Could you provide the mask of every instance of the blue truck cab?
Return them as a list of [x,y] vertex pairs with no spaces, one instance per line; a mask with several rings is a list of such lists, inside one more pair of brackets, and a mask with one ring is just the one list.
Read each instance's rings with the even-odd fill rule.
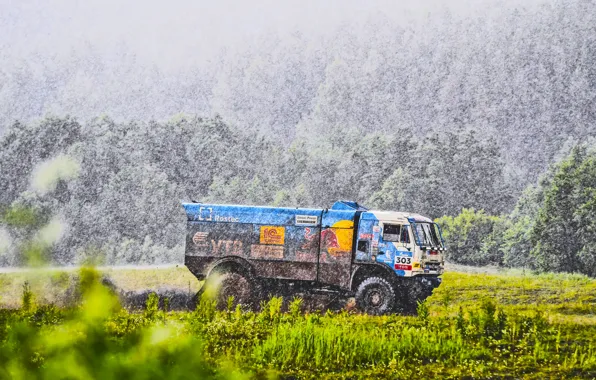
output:
[[339,201],[328,209],[275,207],[182,203],[187,215],[187,230],[185,254],[185,265],[199,279],[218,287],[218,303],[224,303],[231,294],[238,303],[253,305],[273,289],[284,289],[286,293],[328,291],[355,297],[356,305],[364,311],[375,314],[414,310],[417,302],[429,296],[440,283],[444,267],[443,257],[445,246],[439,226],[426,217],[411,213],[370,210],[354,202]]

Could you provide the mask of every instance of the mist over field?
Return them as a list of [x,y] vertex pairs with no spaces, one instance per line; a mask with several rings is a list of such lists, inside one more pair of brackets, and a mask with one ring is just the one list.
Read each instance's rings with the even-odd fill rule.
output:
[[[185,223],[179,200],[327,207],[337,199],[351,199],[381,209],[408,210],[442,219],[454,231],[463,219],[479,229],[477,238],[452,234],[453,260],[468,264],[531,265],[557,270],[585,270],[595,256],[590,218],[594,215],[590,180],[596,129],[596,7],[591,1],[495,0],[420,1],[330,1],[175,2],[59,1],[29,1],[0,3],[0,205],[4,210],[19,204],[36,208],[41,225],[60,219],[61,237],[52,246],[51,262],[72,263],[93,252],[101,252],[108,263],[142,263],[181,262]],[[535,260],[561,248],[544,246],[550,223],[565,223],[582,236],[564,235],[568,257],[581,256],[577,269],[550,259]],[[0,266],[24,264],[18,243],[28,235],[17,229],[6,214],[0,230]],[[576,163],[572,206],[548,205],[563,160]],[[65,167],[47,164],[63,158]],[[563,219],[548,220],[547,210]],[[571,154],[576,145],[587,151]]]

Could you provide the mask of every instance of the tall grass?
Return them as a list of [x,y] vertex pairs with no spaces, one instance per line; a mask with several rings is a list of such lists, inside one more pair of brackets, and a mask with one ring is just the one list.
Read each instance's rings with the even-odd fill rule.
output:
[[321,325],[307,320],[297,324],[282,324],[260,345],[255,347],[252,358],[260,365],[276,367],[282,370],[316,368],[337,371],[375,365],[388,365],[393,360],[411,360],[417,363],[430,363],[439,361],[455,361],[463,358],[480,359],[490,354],[487,350],[477,349],[463,345],[460,337],[450,333],[442,334],[412,326],[405,326],[399,330],[393,329],[373,331],[362,326],[351,326],[332,324],[323,319]]

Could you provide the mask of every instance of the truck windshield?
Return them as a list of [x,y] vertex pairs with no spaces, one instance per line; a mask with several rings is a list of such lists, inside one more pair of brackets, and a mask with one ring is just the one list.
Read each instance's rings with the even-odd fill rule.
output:
[[432,223],[416,223],[416,230],[418,239],[421,246],[438,247],[442,247],[442,241],[440,237],[440,233],[436,224]]

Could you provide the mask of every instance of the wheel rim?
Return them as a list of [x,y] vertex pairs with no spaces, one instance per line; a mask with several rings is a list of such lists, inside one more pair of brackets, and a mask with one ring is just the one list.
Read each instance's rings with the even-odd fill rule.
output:
[[367,295],[366,300],[367,298],[367,304],[371,306],[372,307],[377,308],[381,307],[384,303],[385,302],[385,298],[383,294],[377,289],[375,289],[370,291]]

